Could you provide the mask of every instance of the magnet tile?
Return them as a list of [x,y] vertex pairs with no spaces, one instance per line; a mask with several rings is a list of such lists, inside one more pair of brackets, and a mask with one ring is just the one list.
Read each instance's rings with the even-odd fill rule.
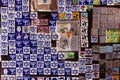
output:
[[22,11],[15,11],[15,18],[22,18]]
[[37,68],[30,68],[30,75],[36,75],[37,73]]
[[8,6],[8,0],[1,0],[1,6],[5,7]]
[[2,68],[2,71],[1,71],[3,75],[8,75],[8,69],[6,68]]
[[51,72],[50,68],[44,68],[44,75],[50,75],[51,73]]
[[9,61],[9,67],[14,68],[16,67],[16,61]]

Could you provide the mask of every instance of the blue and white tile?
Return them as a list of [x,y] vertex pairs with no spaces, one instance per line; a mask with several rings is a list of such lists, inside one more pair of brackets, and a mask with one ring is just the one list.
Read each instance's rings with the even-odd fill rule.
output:
[[51,54],[51,61],[58,61],[58,54]]
[[44,48],[38,47],[37,48],[37,54],[44,54]]
[[1,0],[1,6],[5,7],[8,6],[8,0]]
[[30,40],[30,46],[33,47],[37,47],[37,40]]
[[23,47],[23,54],[30,54],[30,47]]
[[58,7],[58,13],[65,13],[65,7],[63,5],[62,7]]
[[23,80],[23,75],[16,75],[16,80]]
[[30,12],[30,19],[37,19],[38,17],[38,13],[36,12]]
[[93,68],[93,66],[91,65],[86,65],[86,72],[92,72]]
[[10,12],[9,14],[8,12],[8,19],[13,20],[15,19],[15,13]]
[[56,26],[56,20],[49,20],[49,26]]
[[79,67],[79,73],[85,73],[86,70],[85,67]]
[[69,61],[65,61],[65,68],[71,68],[71,62]]
[[16,47],[23,47],[23,42],[20,40],[16,40]]
[[51,47],[51,41],[44,41],[44,47]]
[[30,75],[37,75],[37,68],[30,68]]
[[8,15],[6,14],[7,15],[3,14],[5,15],[1,15],[1,21],[7,21],[8,19]]
[[22,11],[15,11],[15,18],[22,18]]
[[16,61],[23,61],[23,54],[16,54]]
[[26,4],[27,5],[22,5],[22,12],[29,12],[29,3],[28,5]]
[[8,21],[1,21],[1,27],[4,28],[8,27]]
[[9,54],[9,61],[16,61],[16,54]]
[[58,68],[51,68],[51,75],[54,75],[52,76],[57,75],[58,75]]
[[2,26],[1,31],[1,35],[8,35],[8,28],[3,28]]
[[28,18],[23,18],[22,21],[22,25],[25,26],[29,26],[30,24],[30,19]]
[[44,68],[37,68],[37,75],[44,75]]
[[75,5],[73,5],[71,9],[73,9],[70,11],[79,11],[79,6]]
[[30,36],[30,40],[37,40],[37,34],[35,33],[31,33]]
[[71,73],[73,75],[79,75],[79,68],[72,68]]
[[49,68],[44,68],[44,75],[50,75],[51,73],[51,69]]
[[30,37],[30,34],[28,33],[22,33],[23,35],[23,40],[25,40],[29,41]]
[[16,75],[22,75],[23,73],[23,68],[16,68]]
[[22,5],[22,0],[15,0],[15,4],[20,5]]
[[51,61],[51,68],[58,68],[58,61]]
[[86,50],[85,48],[86,55],[92,55],[92,49],[88,48]]
[[107,5],[113,5],[114,4],[114,0],[107,0]]
[[1,55],[8,55],[8,49],[3,48],[3,50],[1,47]]
[[23,61],[23,68],[30,68],[30,61]]
[[23,61],[16,61],[16,67],[19,68],[23,68]]
[[71,72],[71,68],[65,68],[65,75],[68,76],[72,75]]
[[8,10],[9,13],[11,13],[15,12],[15,6],[13,5],[9,5]]
[[58,6],[65,6],[65,0],[58,0],[57,4],[58,2]]
[[26,61],[30,61],[30,54],[23,54],[23,60]]
[[50,62],[52,61],[44,61],[44,68],[51,68],[51,63]]
[[8,49],[8,42],[4,41],[4,43],[2,40],[1,44],[1,48],[4,49]]
[[31,47],[30,49],[30,53],[33,54],[37,54],[37,47]]
[[9,62],[7,61],[2,61],[2,68],[8,68],[9,66]]
[[93,66],[93,71],[99,71],[99,64],[92,64]]
[[51,54],[44,54],[44,61],[51,61]]
[[56,27],[54,26],[49,26],[49,32],[52,33],[56,33]]
[[9,75],[8,78],[9,76],[9,80],[16,80],[16,76],[14,75]]
[[16,47],[9,47],[9,54],[16,54]]
[[30,61],[30,68],[37,68],[37,61]]
[[44,61],[44,54],[37,54],[37,61]]
[[64,63],[65,65],[64,61],[58,61],[58,68],[65,68],[65,66]]
[[37,61],[37,54],[30,54],[30,61]]
[[15,4],[15,11],[22,11],[22,5],[18,4]]
[[8,75],[1,75],[1,80],[8,80]]
[[8,27],[8,33],[15,33],[15,27],[13,25],[12,27]]
[[30,26],[30,33],[37,33],[37,26]]
[[44,68],[44,61],[37,61],[37,68]]
[[29,0],[22,0],[22,4],[25,5],[29,5]]
[[9,73],[8,68],[2,68],[2,74],[4,75],[8,75]]
[[57,52],[57,48],[51,47],[51,54],[59,54]]
[[71,67],[74,68],[78,68],[79,66],[78,62],[71,62]]
[[58,55],[58,59],[60,60],[64,60],[65,58],[65,53],[63,52],[59,52]]
[[53,20],[57,20],[58,18],[58,13],[56,12],[51,12],[51,19]]
[[15,25],[17,26],[21,26],[22,24],[22,18],[16,18],[15,21]]
[[16,68],[16,61],[9,61],[9,67],[14,68]]
[[16,68],[8,68],[9,70],[9,75],[16,75]]
[[37,40],[37,46],[42,47],[44,47],[44,42],[46,41],[42,40],[39,40],[41,41]]
[[58,68],[58,75],[65,75],[65,71],[64,68]]
[[22,33],[16,33],[16,40],[22,40]]
[[45,36],[44,33],[38,33],[37,36],[37,40],[45,40]]
[[8,0],[9,4],[8,2],[8,6],[15,5],[15,0]]
[[23,40],[23,47],[29,47],[30,45],[30,41],[28,40]]
[[28,12],[22,12],[22,18],[26,19],[30,19],[30,13]]
[[23,54],[23,48],[21,47],[17,48],[19,47],[16,47],[16,54]]
[[1,15],[4,14],[2,15],[6,14],[7,16],[8,11],[8,7],[2,7],[0,8],[1,10],[0,11]]
[[30,75],[30,68],[23,68],[23,75]]
[[44,54],[50,54],[51,52],[51,48],[49,47],[44,47]]
[[45,41],[50,41],[51,39],[51,34],[50,33],[46,33],[45,36]]
[[0,40],[4,41],[3,42],[8,40],[8,36],[6,35],[0,35],[1,39],[0,37]]
[[8,21],[8,25],[11,26],[15,26],[15,19],[9,19]]
[[57,33],[53,33],[52,36],[52,40],[58,40],[59,37]]
[[8,36],[8,40],[15,40],[16,35],[13,33],[9,33]]

